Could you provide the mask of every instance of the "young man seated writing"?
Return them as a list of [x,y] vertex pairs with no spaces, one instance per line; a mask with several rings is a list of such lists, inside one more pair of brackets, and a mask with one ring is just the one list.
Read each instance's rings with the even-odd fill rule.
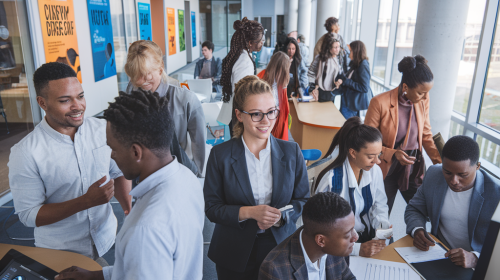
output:
[[500,200],[500,181],[479,168],[479,146],[472,138],[465,136],[456,136],[449,139],[442,151],[442,165],[435,165],[428,168],[421,186],[406,208],[405,219],[407,226],[407,233],[414,237],[414,246],[424,251],[429,250],[429,246],[434,246],[434,242],[425,230],[426,220],[430,219],[432,227],[431,233],[446,245],[450,250],[445,256],[449,258],[457,265],[467,268],[474,268],[477,263],[491,218]]

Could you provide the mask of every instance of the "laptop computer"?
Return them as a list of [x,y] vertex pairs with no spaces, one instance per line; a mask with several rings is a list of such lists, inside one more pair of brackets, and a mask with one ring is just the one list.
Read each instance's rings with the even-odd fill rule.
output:
[[59,273],[47,267],[23,254],[13,249],[11,249],[0,261],[0,280],[48,280],[52,280]]

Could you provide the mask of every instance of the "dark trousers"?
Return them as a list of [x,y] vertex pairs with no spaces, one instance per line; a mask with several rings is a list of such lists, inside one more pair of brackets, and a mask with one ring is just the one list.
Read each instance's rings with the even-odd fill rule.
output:
[[270,230],[268,230],[262,234],[258,234],[256,238],[248,261],[244,272],[239,272],[235,271],[216,265],[217,276],[219,280],[257,280],[260,267],[263,261],[267,255],[277,244]]
[[[399,172],[394,172],[391,174],[387,175],[384,181],[385,189],[387,197],[387,202],[389,209],[389,216],[391,212],[399,187],[398,180],[400,175]],[[419,186],[415,184],[414,180],[409,180],[409,186],[408,190],[401,193],[407,204],[415,194]]]
[[346,120],[350,118],[355,116],[359,117],[360,114],[359,111],[353,111],[351,110],[346,106],[341,105],[340,110],[340,111]]

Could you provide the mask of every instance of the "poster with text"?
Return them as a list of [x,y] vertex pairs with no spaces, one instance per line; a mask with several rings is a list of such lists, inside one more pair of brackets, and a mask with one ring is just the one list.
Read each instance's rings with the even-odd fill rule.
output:
[[139,21],[140,35],[140,39],[143,40],[152,40],[152,34],[151,17],[150,4],[146,3],[138,2]]
[[184,10],[180,10],[179,8],[178,12],[178,16],[179,34],[179,42],[180,50],[181,52],[185,50],[185,41],[184,22]]
[[46,62],[59,62],[64,63],[72,67],[77,74],[79,81],[82,82],[76,27],[74,12],[73,0],[38,0],[39,9],[42,33]]
[[193,47],[196,47],[197,43],[196,42],[196,22],[195,13],[193,10],[191,13],[191,19],[192,33],[192,37]]
[[113,33],[111,20],[110,5],[109,0],[87,0],[87,6],[89,18],[90,35],[92,50],[95,82],[105,79],[112,76],[116,75],[116,64],[113,37]]
[[176,53],[176,38],[175,19],[175,9],[171,8],[167,8],[167,16],[168,36],[168,43],[169,55],[177,54]]

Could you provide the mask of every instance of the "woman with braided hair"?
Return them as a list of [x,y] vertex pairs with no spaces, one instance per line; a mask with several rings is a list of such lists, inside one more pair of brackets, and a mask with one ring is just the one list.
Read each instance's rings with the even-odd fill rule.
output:
[[220,81],[222,88],[223,104],[217,120],[222,123],[228,125],[232,128],[230,124],[234,113],[232,107],[235,84],[244,77],[250,75],[256,75],[256,66],[251,54],[253,52],[260,52],[265,38],[264,34],[265,32],[263,27],[258,21],[248,20],[245,16],[242,20],[236,20],[233,25],[235,32],[232,37],[231,41],[230,50],[226,57],[222,61],[222,73]]
[[[307,173],[304,159],[297,143],[276,139],[271,133],[279,113],[270,86],[256,76],[250,75],[242,79],[236,84],[233,105],[235,110],[234,137],[228,141],[213,147],[208,160],[204,187],[205,213],[209,220],[216,224],[207,256],[215,263],[219,280],[252,280],[257,279],[260,266],[267,254],[296,230],[296,222],[309,195]],[[280,212],[280,209],[288,205],[293,206],[293,211]]]

